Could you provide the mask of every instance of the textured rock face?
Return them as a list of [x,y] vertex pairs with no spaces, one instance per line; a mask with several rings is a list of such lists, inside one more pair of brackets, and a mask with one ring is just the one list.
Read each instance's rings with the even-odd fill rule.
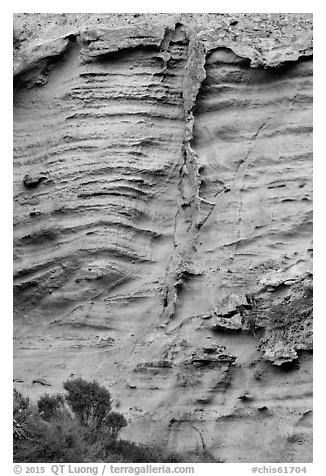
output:
[[34,382],[45,378],[53,391],[61,391],[62,381],[72,374],[98,380],[110,389],[116,405],[130,420],[124,434],[135,441],[155,441],[181,451],[205,450],[217,459],[229,462],[278,461],[311,462],[311,394],[312,305],[310,291],[312,272],[312,86],[311,17],[300,15],[177,15],[64,15],[16,15],[14,126],[14,212],[15,378],[21,389],[35,397],[45,390]]

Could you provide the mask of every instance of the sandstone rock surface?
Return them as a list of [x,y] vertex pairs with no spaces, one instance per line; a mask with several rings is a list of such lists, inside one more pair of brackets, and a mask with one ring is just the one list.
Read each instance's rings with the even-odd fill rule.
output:
[[312,300],[311,295],[312,265],[312,17],[304,14],[62,14],[16,14],[14,21],[14,215],[15,378],[17,387],[34,398],[44,392],[43,381],[51,393],[61,391],[63,380],[74,375],[97,380],[109,388],[117,407],[128,419],[125,436],[136,441],[155,442],[181,452],[204,451],[217,460],[228,462],[310,462],[312,458],[312,328]]

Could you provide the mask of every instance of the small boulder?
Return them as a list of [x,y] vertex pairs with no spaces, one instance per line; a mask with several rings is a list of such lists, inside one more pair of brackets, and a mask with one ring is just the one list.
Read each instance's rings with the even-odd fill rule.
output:
[[42,181],[46,180],[47,177],[43,175],[37,175],[33,176],[28,174],[24,176],[23,182],[26,188],[30,189],[31,188],[36,188]]

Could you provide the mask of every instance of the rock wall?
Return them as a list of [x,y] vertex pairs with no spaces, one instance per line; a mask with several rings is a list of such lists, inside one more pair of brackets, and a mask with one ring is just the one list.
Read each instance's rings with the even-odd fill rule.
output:
[[62,381],[75,374],[100,381],[110,389],[116,406],[130,421],[123,435],[136,441],[155,442],[184,452],[203,452],[219,462],[311,462],[312,361],[312,20],[309,15],[261,14],[119,14],[15,14],[14,25],[14,214],[15,381],[18,388],[34,397],[46,391],[62,391]]

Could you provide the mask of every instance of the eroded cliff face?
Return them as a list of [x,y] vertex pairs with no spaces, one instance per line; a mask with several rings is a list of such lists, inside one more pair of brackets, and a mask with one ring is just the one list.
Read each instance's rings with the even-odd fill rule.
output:
[[312,388],[312,243],[312,20],[308,15],[146,14],[142,15],[20,14],[15,16],[14,89],[14,212],[15,380],[18,388],[32,396],[62,390],[62,381],[73,375],[96,380],[110,388],[116,407],[130,420],[123,436],[142,442],[154,442],[182,452],[204,451],[217,460],[229,462],[311,462]]

